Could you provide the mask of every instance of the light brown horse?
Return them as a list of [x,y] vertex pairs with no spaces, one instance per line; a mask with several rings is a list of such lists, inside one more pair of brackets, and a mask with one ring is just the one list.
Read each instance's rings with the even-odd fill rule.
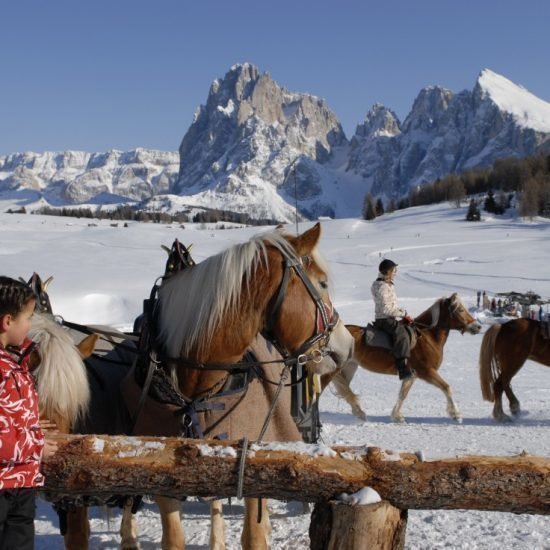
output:
[[[177,416],[172,412],[166,415],[173,420],[192,418],[189,410],[194,409],[200,421],[200,427],[208,438],[226,433],[232,440],[244,437],[255,440],[265,433],[264,440],[302,440],[290,413],[289,388],[281,385],[290,366],[307,360],[307,367],[320,374],[334,371],[352,357],[354,340],[337,316],[329,297],[327,267],[317,250],[321,229],[317,224],[301,235],[293,236],[277,231],[257,236],[172,276],[159,289],[153,331],[159,346],[155,351],[167,369],[166,375],[175,380],[175,389],[184,403]],[[258,499],[246,499],[242,542],[243,548],[256,549],[268,548],[269,523],[265,498],[261,502],[262,513],[258,514]],[[179,549],[186,545],[181,523],[180,502],[160,497],[156,499],[160,509],[162,526],[162,548]],[[136,424],[135,434],[170,435],[171,427],[156,416],[159,411],[155,404],[147,403],[141,412]],[[234,395],[232,403],[221,413],[208,409],[208,404],[217,398],[218,392],[239,382],[229,374],[235,365],[247,374],[246,391]],[[86,514],[78,512],[67,514],[67,536],[74,548],[86,548],[89,531]],[[252,362],[249,368],[241,362],[243,357],[250,348],[256,352],[277,350],[277,362],[263,365]],[[108,421],[118,414],[100,407],[98,415],[94,402],[103,406],[105,402],[93,389],[89,418],[101,417]],[[224,543],[217,530],[220,525],[219,518],[213,516],[212,548],[224,548]],[[96,433],[112,433],[113,427],[105,424],[105,428]],[[108,365],[106,370],[113,371],[114,365]],[[256,336],[264,333],[265,340]],[[132,371],[130,380],[136,380]]]
[[[402,381],[397,401],[390,415],[394,421],[403,422],[404,418],[401,409],[406,398],[416,379],[421,379],[441,389],[447,399],[447,411],[450,417],[460,423],[462,419],[460,412],[453,398],[451,388],[438,372],[443,360],[443,349],[451,330],[476,334],[480,333],[481,327],[468,311],[456,293],[449,297],[437,300],[431,307],[415,318],[414,324],[420,332],[416,345],[411,351],[409,366],[416,371],[416,375]],[[351,390],[350,383],[359,365],[374,373],[397,375],[394,359],[390,351],[379,347],[368,346],[365,342],[365,328],[354,325],[345,325],[355,339],[355,349],[353,357],[345,366],[332,377],[328,375],[323,377],[324,387],[331,381],[335,385],[338,395],[346,400],[352,408],[353,414],[363,420],[367,419],[365,412],[361,408],[358,395]]]
[[493,417],[500,422],[511,421],[510,417],[503,412],[502,401],[502,394],[505,393],[508,399],[511,413],[516,417],[520,412],[520,404],[511,387],[511,380],[523,366],[526,360],[532,360],[550,367],[550,341],[547,324],[531,319],[522,318],[512,320],[503,324],[494,324],[484,334],[480,351],[479,362],[479,369],[482,395],[485,400],[494,402]]

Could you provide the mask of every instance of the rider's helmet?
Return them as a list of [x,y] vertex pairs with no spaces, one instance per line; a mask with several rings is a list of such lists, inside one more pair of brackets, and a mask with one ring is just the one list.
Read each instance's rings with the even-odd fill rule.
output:
[[385,259],[379,264],[379,268],[378,268],[380,273],[385,275],[386,274],[391,270],[397,267],[399,265],[389,259]]

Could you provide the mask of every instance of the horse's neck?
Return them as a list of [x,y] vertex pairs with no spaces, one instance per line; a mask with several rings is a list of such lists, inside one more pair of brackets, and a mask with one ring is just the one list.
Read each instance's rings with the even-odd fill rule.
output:
[[441,316],[441,304],[437,301],[435,304],[416,318],[416,322],[421,326],[427,327],[423,335],[425,336],[429,335],[432,340],[442,346],[445,344],[449,334],[449,328],[443,328],[444,321]]
[[[262,317],[261,312],[265,310],[266,304],[265,295],[238,312],[235,312],[228,321],[213,334],[208,347],[204,352],[195,354],[191,353],[187,359],[194,362],[207,364],[230,365],[241,362],[247,350],[254,341],[262,327]],[[194,397],[200,394],[207,393],[224,382],[228,377],[227,371],[191,369],[182,365],[177,372],[177,377],[181,393],[190,397]]]

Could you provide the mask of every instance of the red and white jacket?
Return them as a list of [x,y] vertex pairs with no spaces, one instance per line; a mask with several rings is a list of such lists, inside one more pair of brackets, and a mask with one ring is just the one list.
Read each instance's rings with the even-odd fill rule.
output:
[[[38,399],[32,376],[28,369],[25,358],[19,365],[17,356],[0,347],[0,490],[25,487],[29,488],[43,485],[44,479],[39,470],[44,443],[44,436],[39,424]],[[24,352],[32,342],[27,339],[20,350]]]

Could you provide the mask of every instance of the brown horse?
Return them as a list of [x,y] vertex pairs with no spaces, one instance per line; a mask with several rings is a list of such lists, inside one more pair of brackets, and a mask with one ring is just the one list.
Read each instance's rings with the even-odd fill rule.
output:
[[511,421],[510,417],[503,412],[502,401],[502,393],[505,393],[509,401],[511,413],[516,417],[520,412],[520,404],[511,387],[511,380],[529,359],[550,367],[550,340],[547,323],[529,319],[523,318],[512,320],[503,324],[494,324],[484,334],[480,351],[479,361],[481,389],[484,400],[494,402],[493,416],[498,422]]
[[[416,372],[416,376],[403,380],[400,389],[398,399],[391,413],[392,420],[403,422],[404,418],[401,409],[404,401],[417,378],[425,381],[441,389],[447,400],[447,411],[450,417],[459,422],[463,419],[453,398],[451,388],[438,372],[443,360],[443,349],[448,338],[450,330],[457,330],[463,333],[477,334],[482,330],[455,292],[451,297],[438,299],[430,308],[415,318],[414,323],[419,332],[416,346],[412,349],[409,364]],[[339,396],[344,398],[350,405],[354,415],[364,420],[367,418],[359,403],[359,396],[350,390],[350,382],[359,366],[375,373],[397,375],[394,359],[390,351],[379,347],[368,346],[365,342],[365,328],[354,325],[345,325],[355,339],[355,351],[352,359],[330,379],[331,374],[323,377],[323,386],[327,385],[329,381],[333,382]]]
[[[181,427],[189,424],[209,438],[226,435],[231,439],[302,440],[290,413],[290,388],[285,386],[289,368],[299,363],[320,374],[334,371],[352,357],[353,339],[334,311],[328,291],[327,267],[317,249],[321,229],[318,223],[301,235],[293,236],[276,231],[255,237],[174,275],[163,283],[158,290],[152,331],[158,347],[150,351],[161,360],[166,379],[175,380],[172,393],[182,403],[167,412],[149,398],[141,410],[125,400],[139,381],[138,368],[102,389],[110,391],[110,401],[123,380],[124,389],[114,412],[105,407],[109,400],[92,386],[89,418],[100,424],[99,430],[81,425],[78,433],[116,433],[113,424],[122,406],[127,405],[126,416],[134,418],[135,434],[176,435]],[[242,542],[244,548],[259,549],[268,547],[269,524],[265,500],[246,498],[244,528]],[[162,548],[184,549],[185,541],[181,523],[180,502],[158,497],[157,502],[160,508],[162,527]],[[86,513],[77,510],[67,515],[66,547],[86,548],[89,531]],[[213,516],[213,547],[223,548],[224,544],[217,530],[220,525],[218,516]],[[257,359],[248,364],[242,362],[247,350],[253,350]],[[105,370],[112,374],[119,367],[108,363]]]

